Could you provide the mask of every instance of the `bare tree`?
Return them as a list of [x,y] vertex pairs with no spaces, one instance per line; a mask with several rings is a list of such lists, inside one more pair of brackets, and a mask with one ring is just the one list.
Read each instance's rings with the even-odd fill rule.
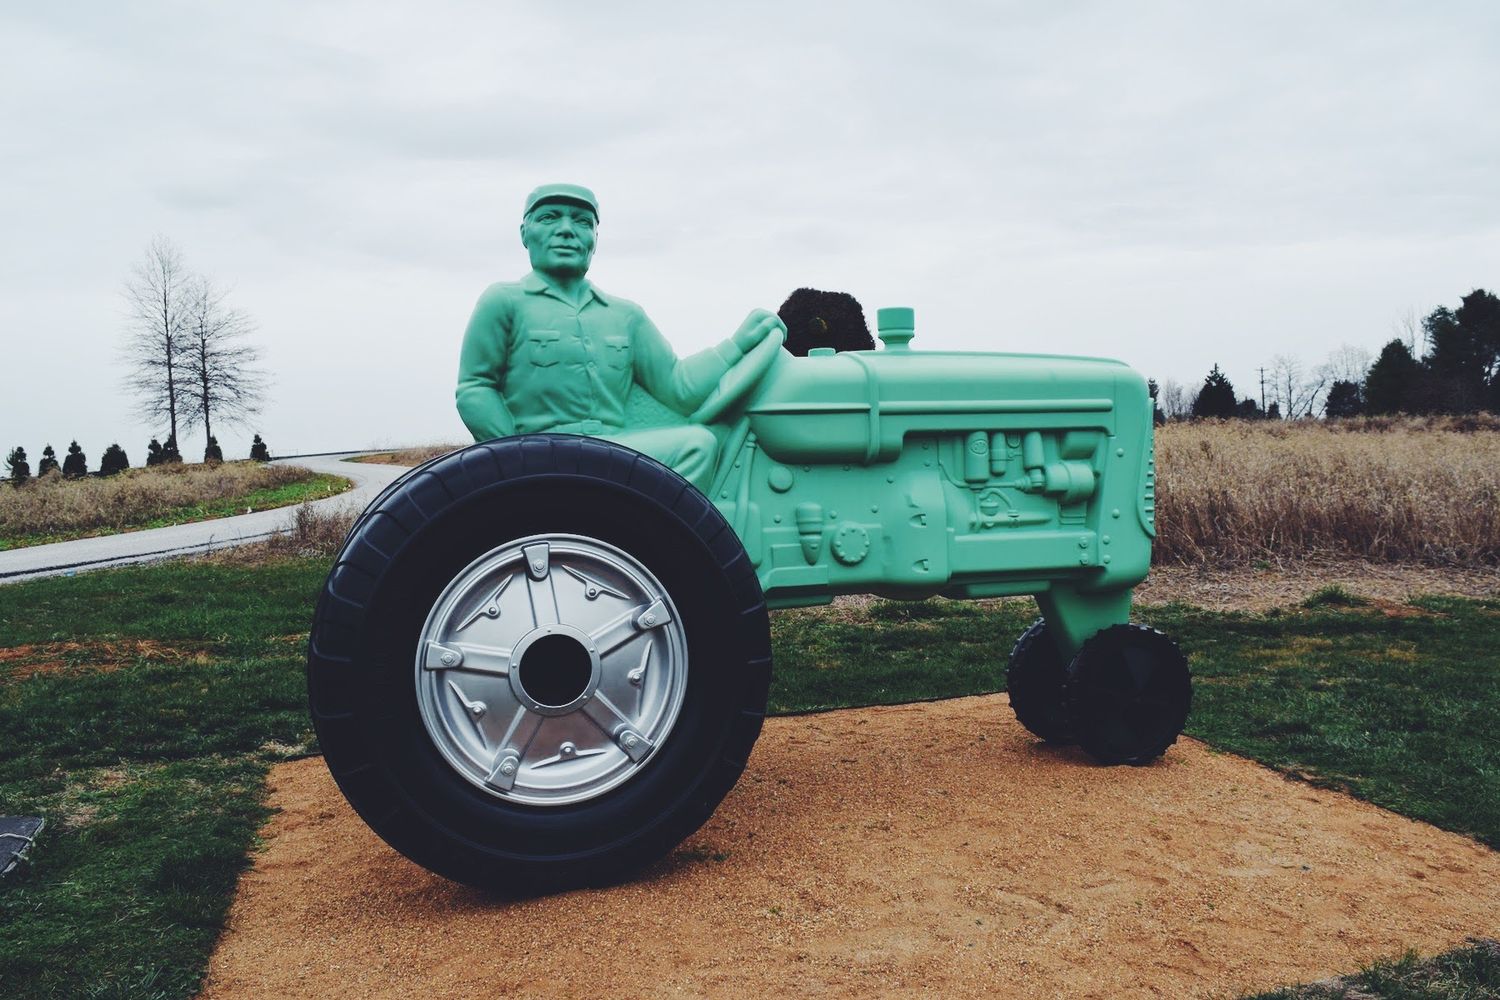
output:
[[1311,375],[1305,374],[1300,360],[1290,355],[1278,354],[1273,359],[1269,370],[1272,401],[1277,403],[1284,418],[1290,420],[1312,415],[1323,391],[1332,379],[1327,366],[1322,366]]
[[226,293],[207,278],[197,276],[187,287],[181,368],[186,389],[186,420],[191,425],[202,424],[207,440],[213,442],[212,421],[217,418],[222,424],[239,424],[259,412],[269,380],[265,371],[258,366],[260,351],[245,340],[255,327],[247,314],[226,304]]
[[191,278],[180,251],[167,237],[158,235],[153,240],[125,283],[124,292],[128,309],[128,329],[123,354],[128,366],[125,388],[139,397],[136,410],[143,419],[155,425],[165,417],[173,439],[177,434],[180,402],[183,397],[180,368],[186,317],[186,297]]
[[1342,381],[1351,382],[1357,385],[1362,384],[1374,360],[1370,352],[1364,348],[1344,343],[1330,353],[1320,372],[1327,375],[1329,381]]
[[1158,405],[1167,419],[1172,420],[1184,419],[1191,413],[1191,402],[1187,399],[1185,390],[1181,383],[1169,378],[1162,381],[1158,396],[1159,401]]
[[1409,306],[1393,323],[1393,331],[1398,339],[1403,340],[1413,357],[1421,357],[1421,343],[1423,335],[1423,326],[1416,309]]

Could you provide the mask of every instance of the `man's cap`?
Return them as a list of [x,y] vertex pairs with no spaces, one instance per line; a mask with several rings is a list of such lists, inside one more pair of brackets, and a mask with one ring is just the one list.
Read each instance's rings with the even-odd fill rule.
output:
[[523,218],[527,215],[538,205],[544,202],[563,201],[581,204],[591,209],[597,221],[599,214],[598,202],[593,192],[588,188],[578,185],[562,183],[540,185],[528,195],[523,213]]

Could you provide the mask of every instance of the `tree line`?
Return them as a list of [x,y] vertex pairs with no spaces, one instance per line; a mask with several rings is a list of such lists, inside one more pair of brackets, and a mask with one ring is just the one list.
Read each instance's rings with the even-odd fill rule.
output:
[[[214,430],[215,420],[222,426],[243,424],[260,412],[270,378],[259,365],[260,350],[248,340],[255,327],[248,314],[227,304],[227,292],[206,276],[190,271],[180,250],[167,237],[155,237],[124,283],[127,320],[122,356],[126,369],[124,388],[136,398],[136,413],[148,423],[166,427],[165,444],[154,436],[147,447],[146,466],[180,463],[179,431],[202,427],[205,437],[204,462],[224,461]],[[55,470],[68,479],[88,475],[86,458],[75,439],[60,467],[50,443],[45,446],[36,472],[39,477]],[[16,445],[6,456],[6,477],[17,486],[32,477],[26,449]],[[104,452],[97,475],[111,475],[130,467],[127,455],[116,441]],[[249,458],[268,462],[269,450],[256,433]]]
[[[57,460],[55,451],[50,443],[44,447],[34,475],[39,478],[54,474],[69,479],[81,479],[88,475],[111,476],[130,468],[129,456],[118,443],[112,443],[103,453],[98,470],[90,474],[86,455],[78,442],[73,440],[61,465]],[[25,448],[17,445],[8,452],[5,461],[5,478],[14,486],[21,486],[34,476]],[[182,459],[170,437],[166,447],[153,437],[147,448],[146,466],[181,463]],[[266,462],[271,460],[269,449],[259,434],[255,434],[248,458],[255,461]],[[209,437],[209,455],[205,460],[210,462],[223,461],[222,452],[214,438]]]
[[[1334,351],[1324,363],[1308,370],[1293,356],[1277,355],[1269,366],[1261,369],[1261,397],[1240,396],[1216,363],[1200,386],[1190,389],[1170,380],[1150,384],[1159,420],[1199,417],[1295,419],[1322,416],[1330,418],[1394,414],[1461,414],[1486,410],[1500,414],[1500,298],[1485,289],[1476,289],[1462,298],[1456,309],[1440,306],[1418,322],[1413,313],[1402,322],[1401,335],[1390,340],[1373,360],[1367,351],[1347,344]],[[1418,330],[1422,341],[1419,354]]]

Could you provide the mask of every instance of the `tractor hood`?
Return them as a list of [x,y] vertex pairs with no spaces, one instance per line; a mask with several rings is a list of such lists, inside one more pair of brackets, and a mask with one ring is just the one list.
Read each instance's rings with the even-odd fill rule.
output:
[[885,350],[795,357],[784,353],[761,381],[746,407],[752,427],[765,451],[783,461],[855,461],[865,463],[894,460],[907,433],[988,430],[1097,428],[1113,435],[1117,422],[1149,420],[1150,406],[1145,379],[1120,361],[1055,355],[970,352],[924,352],[889,346]]

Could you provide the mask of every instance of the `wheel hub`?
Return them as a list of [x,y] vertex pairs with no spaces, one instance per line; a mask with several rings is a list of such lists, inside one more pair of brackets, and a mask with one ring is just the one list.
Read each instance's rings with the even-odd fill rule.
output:
[[491,796],[532,805],[562,805],[593,799],[633,777],[668,736],[681,706],[687,683],[687,636],[668,595],[647,567],[630,554],[601,540],[575,535],[545,535],[515,540],[486,553],[459,573],[435,602],[420,633],[415,668],[419,711],[433,745],[462,777]]
[[602,666],[596,647],[586,633],[567,625],[557,624],[536,628],[518,642],[511,655],[516,667],[510,673],[512,691],[519,702],[534,712],[551,716],[564,715],[578,709],[596,691],[601,678]]

